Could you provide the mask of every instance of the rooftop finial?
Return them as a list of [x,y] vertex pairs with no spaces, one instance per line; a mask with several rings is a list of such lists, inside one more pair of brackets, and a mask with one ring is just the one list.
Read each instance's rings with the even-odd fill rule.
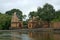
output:
[[14,12],[14,15],[16,15],[16,12]]

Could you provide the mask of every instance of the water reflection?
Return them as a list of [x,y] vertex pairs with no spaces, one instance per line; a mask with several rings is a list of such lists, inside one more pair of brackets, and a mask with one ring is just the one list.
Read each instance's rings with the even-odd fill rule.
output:
[[49,32],[35,32],[37,33],[33,32],[29,32],[28,35],[29,33],[29,37],[35,40],[50,40],[51,38],[51,36]]
[[20,35],[19,32],[12,32],[11,30],[11,40],[22,40],[20,37],[21,33]]
[[60,34],[54,34],[54,40],[60,40]]
[[52,32],[19,32],[15,31],[11,32],[13,31],[9,32],[10,31],[6,32],[0,32],[0,40],[60,40],[60,34],[56,34]]

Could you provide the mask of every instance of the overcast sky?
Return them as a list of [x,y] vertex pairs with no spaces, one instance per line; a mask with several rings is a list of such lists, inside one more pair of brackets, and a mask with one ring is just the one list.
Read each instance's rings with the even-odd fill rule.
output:
[[10,10],[14,8],[19,9],[23,12],[23,14],[29,15],[27,14],[31,11],[36,11],[38,9],[36,8],[40,6],[41,7],[46,3],[48,3],[54,6],[55,9],[58,10],[60,9],[60,0],[0,0],[0,12],[4,13],[5,12],[8,10]]

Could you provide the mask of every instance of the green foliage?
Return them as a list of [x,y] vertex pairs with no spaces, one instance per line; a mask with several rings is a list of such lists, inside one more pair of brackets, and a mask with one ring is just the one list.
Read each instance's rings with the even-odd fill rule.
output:
[[9,29],[10,23],[11,16],[4,14],[0,14],[0,29]]
[[28,28],[28,21],[23,21],[23,22],[24,27],[22,28]]
[[42,7],[44,8],[38,7],[37,12],[33,11],[29,13],[30,18],[31,17],[36,16],[40,17],[38,18],[41,19],[45,21],[50,21],[54,19],[56,14],[55,11],[55,10],[52,5],[51,5],[47,3]]
[[8,11],[7,10],[5,14],[12,15],[13,15],[13,14],[15,11],[17,15],[20,20],[22,20],[23,16],[22,13],[23,12],[18,9],[12,9]]
[[41,19],[46,21],[50,21],[54,19],[55,17],[55,10],[52,5],[48,4],[46,4],[42,7],[44,8],[39,8],[38,10],[38,14]]
[[59,19],[60,19],[60,10],[56,11],[56,18]]
[[60,21],[60,10],[59,10],[54,13],[56,13],[55,18],[53,21],[55,22]]
[[29,17],[32,18],[33,16],[37,16],[37,13],[33,11],[29,13]]
[[26,17],[26,15],[23,15],[23,19],[27,18]]

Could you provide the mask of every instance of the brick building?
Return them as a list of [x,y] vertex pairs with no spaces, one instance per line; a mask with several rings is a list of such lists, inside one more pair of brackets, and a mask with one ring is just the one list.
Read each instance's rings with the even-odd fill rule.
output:
[[42,25],[40,25],[40,21],[38,21],[36,17],[32,16],[34,17],[32,18],[28,21],[28,28],[30,29],[34,28],[38,28]]
[[16,28],[20,29],[23,25],[21,20],[20,22],[19,19],[16,14],[16,12],[14,12],[14,13],[11,20],[11,29],[18,29]]

